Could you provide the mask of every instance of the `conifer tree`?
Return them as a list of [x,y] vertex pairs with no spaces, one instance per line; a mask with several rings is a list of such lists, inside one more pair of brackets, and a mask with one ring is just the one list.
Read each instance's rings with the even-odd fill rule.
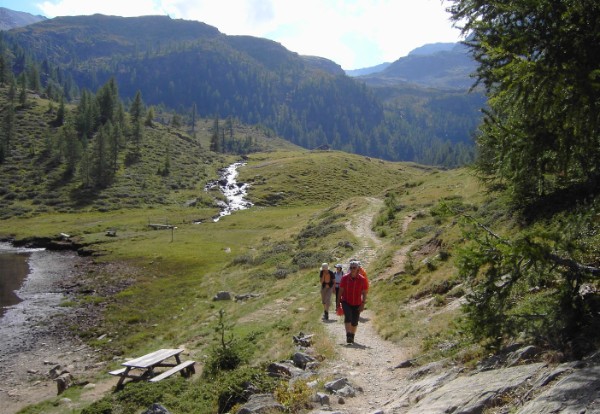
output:
[[452,0],[450,10],[455,22],[462,25],[463,34],[469,35],[468,43],[479,66],[476,74],[480,83],[486,88],[489,99],[489,106],[477,142],[480,155],[477,162],[478,172],[487,179],[507,186],[517,204],[529,204],[551,193],[594,182],[600,177],[600,58],[597,48],[600,41],[598,26],[600,19],[600,3],[586,0],[562,1],[547,0],[531,1],[526,0],[482,2],[478,0]]
[[[598,338],[598,302],[581,294],[582,286],[597,284],[600,268],[578,261],[587,259],[597,263],[596,249],[586,245],[598,229],[596,208],[579,207],[582,197],[596,196],[600,174],[600,55],[597,50],[600,39],[600,3],[593,1],[516,0],[510,1],[453,0],[450,9],[457,24],[463,24],[463,31],[478,63],[477,76],[487,91],[489,104],[477,141],[478,149],[477,170],[482,178],[505,188],[514,206],[520,207],[541,223],[509,236],[499,235],[469,217],[471,231],[464,236],[470,242],[457,259],[461,275],[469,285],[468,302],[465,307],[469,329],[476,339],[493,347],[502,346],[502,341],[519,335],[543,345],[565,349],[575,358],[580,358],[590,345],[596,349]],[[540,220],[540,214],[533,206],[546,208],[553,220]],[[555,214],[557,202],[569,207],[569,214]]]
[[58,109],[56,115],[54,122],[55,126],[61,126],[64,124],[65,116],[65,107],[64,98],[61,96]]
[[80,161],[82,153],[82,146],[75,129],[71,123],[67,123],[62,128],[62,151],[66,166],[65,172],[68,176],[72,176],[75,172],[76,168]]
[[19,76],[19,103],[21,107],[25,107],[27,104],[27,78],[24,72]]
[[152,127],[153,125],[153,121],[155,116],[155,112],[154,107],[150,106],[146,114],[146,118],[144,124],[149,127]]
[[214,121],[212,130],[211,134],[210,145],[210,151],[216,152],[220,152],[222,150],[221,149],[219,141],[219,120],[218,116],[216,116]]
[[197,108],[196,103],[193,103],[191,113],[191,132],[194,137],[195,135],[196,118],[197,112]]
[[0,162],[4,162],[5,159],[10,155],[11,149],[11,144],[14,138],[16,132],[16,128],[15,109],[13,103],[9,101],[4,110],[0,132]]

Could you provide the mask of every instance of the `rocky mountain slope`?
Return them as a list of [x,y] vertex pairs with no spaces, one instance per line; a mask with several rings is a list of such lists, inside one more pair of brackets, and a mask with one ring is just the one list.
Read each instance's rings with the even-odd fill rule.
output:
[[4,7],[0,7],[0,30],[9,30],[15,28],[21,27],[41,21],[46,20],[46,18],[42,16],[37,15],[32,15],[28,13],[17,11],[12,10]]

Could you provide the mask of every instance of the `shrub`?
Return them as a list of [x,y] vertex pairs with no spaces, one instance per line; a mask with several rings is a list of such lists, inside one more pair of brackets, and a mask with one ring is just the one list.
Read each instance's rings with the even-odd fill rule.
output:
[[215,328],[218,344],[212,347],[209,351],[208,357],[203,372],[203,376],[210,378],[215,376],[221,371],[230,371],[236,369],[244,360],[242,348],[231,332],[233,325],[225,323],[225,312],[222,308],[219,312],[219,318]]

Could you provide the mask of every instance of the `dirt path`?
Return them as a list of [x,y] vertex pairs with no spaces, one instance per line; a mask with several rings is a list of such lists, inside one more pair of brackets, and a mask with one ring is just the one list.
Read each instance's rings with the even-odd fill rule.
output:
[[[362,414],[374,412],[379,409],[383,410],[396,393],[405,374],[405,370],[393,370],[399,363],[409,358],[408,350],[399,347],[381,338],[374,328],[373,313],[366,308],[361,317],[354,344],[347,346],[342,318],[334,316],[326,323],[327,331],[335,343],[339,352],[337,359],[325,363],[320,372],[320,376],[346,377],[354,387],[361,390],[355,396],[340,400],[332,396],[330,400],[332,409],[337,412],[352,414]],[[380,199],[368,198],[368,207],[347,223],[347,228],[357,236],[361,244],[353,255],[361,261],[366,268],[377,257],[378,251],[384,244],[371,229],[371,223],[383,203]],[[400,249],[393,259],[395,263],[403,264],[407,249]],[[403,228],[405,230],[412,219],[406,218]],[[320,408],[311,412],[316,413],[322,412]],[[372,281],[379,279],[370,275]]]

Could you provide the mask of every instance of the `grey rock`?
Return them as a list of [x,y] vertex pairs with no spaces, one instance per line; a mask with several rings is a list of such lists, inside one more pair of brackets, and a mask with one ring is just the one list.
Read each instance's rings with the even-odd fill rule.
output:
[[301,352],[296,352],[293,356],[293,361],[295,366],[302,369],[306,369],[307,365],[308,364],[315,361],[315,358],[305,353]]
[[237,412],[237,414],[265,413],[284,412],[285,408],[281,404],[276,401],[272,395],[268,394],[255,394],[250,397],[249,401],[242,406]]
[[141,414],[170,414],[170,413],[165,407],[160,404],[156,403],[155,403],[145,411]]
[[293,364],[289,362],[277,362],[275,363],[271,363],[267,368],[267,373],[271,376],[283,378],[293,378],[303,375],[304,371]]
[[472,414],[481,413],[487,407],[491,406],[497,399],[509,394],[518,388],[527,385],[531,379],[535,377],[543,367],[543,363],[527,365],[482,372],[474,375],[460,376],[425,396],[416,404],[409,409],[406,413],[445,413],[452,412],[466,414]]
[[60,395],[73,384],[73,378],[71,374],[67,372],[60,375],[56,378],[54,380],[57,384],[57,395]]
[[317,393],[315,397],[315,402],[317,402],[321,404],[322,405],[328,405],[330,404],[330,400],[328,395],[324,393]]
[[513,366],[527,362],[532,361],[534,357],[539,354],[539,349],[534,346],[526,346],[508,354],[505,365],[508,367]]
[[347,385],[342,388],[336,391],[336,394],[341,396],[344,397],[355,397],[356,395],[356,391],[352,386],[348,385]]
[[433,374],[441,372],[447,371],[444,361],[435,361],[428,364],[418,368],[408,376],[410,380],[415,380],[422,377]]
[[595,413],[600,413],[600,364],[586,368],[578,369],[562,378],[552,387],[541,394],[518,411],[519,414],[566,413],[571,413],[575,414],[584,413],[588,414]]
[[312,344],[312,339],[313,335],[306,335],[302,332],[300,332],[297,336],[293,336],[293,339],[294,343],[306,348],[310,347]]
[[349,381],[345,378],[340,378],[329,382],[324,385],[324,388],[328,391],[334,393],[343,388],[350,385]]
[[220,291],[213,297],[213,301],[222,301],[231,300],[232,298],[231,293],[226,291]]
[[50,379],[55,379],[62,373],[61,370],[61,366],[59,365],[57,365],[55,366],[49,370],[47,374]]

